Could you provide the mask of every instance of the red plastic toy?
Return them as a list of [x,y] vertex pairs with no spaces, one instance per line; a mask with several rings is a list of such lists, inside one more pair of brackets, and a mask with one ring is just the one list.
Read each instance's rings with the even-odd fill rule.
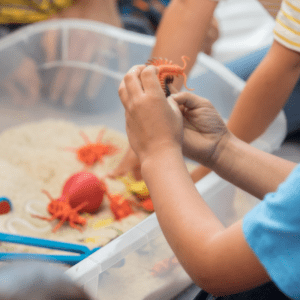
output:
[[153,212],[154,210],[153,202],[152,202],[151,198],[147,198],[147,199],[141,201],[140,205],[139,203],[140,207],[141,207],[148,212]]
[[0,200],[0,215],[9,213],[12,209],[12,205],[11,201],[7,198],[5,197],[1,197]]
[[118,150],[118,148],[110,143],[104,144],[102,142],[103,135],[105,131],[105,129],[104,129],[100,131],[95,143],[92,143],[84,132],[80,131],[80,135],[81,135],[85,142],[85,145],[77,149],[78,148],[67,148],[65,149],[76,153],[77,153],[77,158],[87,166],[90,167],[94,165],[95,163],[99,162],[103,162],[103,156],[115,154]]
[[79,172],[70,177],[66,182],[63,188],[62,195],[59,199],[53,199],[49,192],[43,191],[51,201],[48,207],[48,212],[53,216],[49,218],[35,215],[31,216],[50,221],[57,219],[61,220],[53,230],[53,232],[60,228],[65,221],[68,221],[71,227],[81,230],[75,223],[78,224],[85,225],[86,220],[78,214],[82,212],[95,213],[100,208],[104,195],[107,191],[105,183],[93,174],[88,172]]
[[152,198],[148,198],[143,200],[138,203],[131,201],[131,203],[135,206],[139,208],[141,208],[147,212],[152,213],[150,212],[154,212],[154,208],[153,203],[151,199]]
[[123,197],[122,195],[116,194],[110,194],[108,196],[110,203],[110,208],[114,215],[116,220],[120,220],[128,216],[129,215],[134,213],[134,212],[131,207],[131,202]]

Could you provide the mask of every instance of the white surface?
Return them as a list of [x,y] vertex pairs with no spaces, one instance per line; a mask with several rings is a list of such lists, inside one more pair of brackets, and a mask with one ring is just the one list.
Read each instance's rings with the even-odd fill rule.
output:
[[221,36],[217,42],[213,45],[213,57],[218,60],[224,62],[229,61],[244,55],[259,48],[264,47],[272,43],[273,39],[273,33],[272,33],[275,21],[261,5],[257,0],[228,0],[220,3],[216,10],[215,15],[219,22]]

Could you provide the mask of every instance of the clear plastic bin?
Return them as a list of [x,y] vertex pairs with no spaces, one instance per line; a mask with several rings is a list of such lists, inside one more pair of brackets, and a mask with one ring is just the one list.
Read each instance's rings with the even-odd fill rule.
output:
[[[41,120],[49,117],[73,121],[80,125],[103,124],[125,133],[125,124],[124,111],[118,96],[118,86],[124,74],[132,65],[144,63],[149,57],[155,38],[129,32],[103,24],[88,21],[64,20],[65,21],[46,22],[30,25],[0,40],[0,65],[1,69],[0,82],[0,130],[26,122]],[[173,253],[164,238],[155,215],[154,213],[144,221],[67,271],[68,275],[85,287],[92,295],[101,299],[169,299],[191,284],[191,279],[177,263],[166,273],[160,276],[153,276],[150,271],[158,262],[172,257]],[[244,86],[244,82],[238,78],[218,62],[201,53],[188,81],[188,86],[195,89],[195,93],[211,100],[224,119],[228,118],[238,96]],[[198,190],[223,223],[227,226],[240,218],[257,203],[257,199],[238,189],[212,173],[196,184]],[[265,134],[253,144],[264,151],[272,152],[279,147],[286,133],[286,121],[282,111]]]

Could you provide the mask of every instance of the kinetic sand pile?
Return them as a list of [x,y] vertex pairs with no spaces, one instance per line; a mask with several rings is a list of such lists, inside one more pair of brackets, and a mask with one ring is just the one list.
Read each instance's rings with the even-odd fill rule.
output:
[[[114,217],[109,207],[109,203],[106,195],[98,213],[94,214],[83,214],[88,221],[83,233],[70,227],[67,222],[54,234],[52,230],[58,222],[57,220],[51,222],[34,218],[30,214],[35,214],[49,217],[47,210],[49,200],[40,190],[45,189],[56,199],[60,197],[64,183],[73,174],[83,170],[83,164],[77,160],[77,154],[64,150],[68,147],[78,148],[85,144],[80,134],[80,129],[88,136],[91,142],[95,142],[99,132],[104,126],[79,127],[69,122],[53,120],[49,120],[37,123],[30,123],[7,130],[0,135],[0,196],[8,197],[12,201],[13,209],[9,214],[0,216],[0,230],[4,232],[82,244],[86,245],[90,248],[102,246],[145,219],[149,214],[141,210],[136,210],[135,214],[129,216],[117,222],[112,222]],[[103,137],[103,142],[111,142],[121,150],[113,156],[104,156],[103,163],[95,165],[90,171],[100,178],[104,176],[110,170],[116,167],[128,147],[128,142],[125,135],[107,128]],[[16,251],[20,252],[45,253],[53,252],[53,250],[2,243],[0,247],[0,251],[7,252]],[[110,193],[126,193],[126,188],[122,182],[107,179],[106,181]]]

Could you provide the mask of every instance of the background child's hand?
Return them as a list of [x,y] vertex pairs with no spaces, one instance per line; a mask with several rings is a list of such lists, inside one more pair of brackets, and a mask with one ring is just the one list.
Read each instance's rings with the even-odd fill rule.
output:
[[142,180],[141,168],[140,164],[139,159],[131,147],[129,147],[126,153],[123,157],[118,166],[107,174],[107,177],[111,179],[117,179],[115,178],[126,176],[129,172],[133,176],[135,180],[139,181]]
[[132,148],[139,157],[141,164],[147,157],[158,155],[172,148],[181,148],[183,136],[183,117],[175,101],[170,96],[167,100],[157,76],[157,68],[153,66],[134,66],[125,76],[120,85],[119,91],[119,95],[126,111],[126,128],[130,144]]
[[221,145],[225,144],[229,137],[230,133],[227,128],[221,117],[212,104],[208,100],[187,92],[183,92],[176,94],[170,96],[181,106],[182,115],[184,116],[184,130],[183,153],[185,156],[198,162],[204,165],[209,166],[217,159],[219,152],[222,148]]

